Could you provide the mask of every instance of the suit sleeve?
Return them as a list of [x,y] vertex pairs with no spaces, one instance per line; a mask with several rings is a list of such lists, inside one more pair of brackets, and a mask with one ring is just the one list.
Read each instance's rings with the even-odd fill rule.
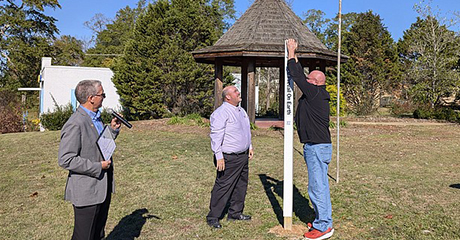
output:
[[102,171],[102,164],[98,161],[92,161],[89,159],[84,158],[80,156],[80,152],[82,147],[81,138],[81,130],[79,126],[75,124],[66,124],[63,128],[61,132],[61,139],[59,148],[58,159],[58,164],[63,168],[70,171],[81,174],[86,175],[97,178],[99,177]]
[[114,141],[116,139],[120,131],[120,129],[117,129],[115,130],[110,127],[110,125],[108,126],[112,134]]
[[303,94],[307,96],[311,96],[313,90],[314,91],[315,90],[314,85],[307,82],[306,80],[307,78],[300,63],[296,62],[295,59],[291,59],[289,60],[288,61],[288,65],[289,73],[293,80],[301,90]]

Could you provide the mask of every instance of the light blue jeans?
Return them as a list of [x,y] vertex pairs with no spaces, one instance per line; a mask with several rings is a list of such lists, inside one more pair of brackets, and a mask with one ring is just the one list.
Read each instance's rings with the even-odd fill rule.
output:
[[322,232],[326,231],[328,228],[332,228],[332,211],[328,178],[328,166],[331,160],[332,154],[332,144],[312,144],[306,143],[304,146],[304,157],[307,165],[309,182],[308,183],[308,193],[316,215],[315,219],[312,224],[314,228]]

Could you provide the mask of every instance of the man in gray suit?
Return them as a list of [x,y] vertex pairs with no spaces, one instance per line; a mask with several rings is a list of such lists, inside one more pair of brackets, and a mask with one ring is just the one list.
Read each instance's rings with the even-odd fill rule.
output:
[[[61,131],[61,139],[59,148],[58,159],[59,166],[69,171],[64,198],[73,204],[74,212],[74,228],[72,239],[96,240],[103,239],[105,235],[104,229],[106,224],[111,197],[111,193],[114,192],[113,169],[112,159],[104,159],[97,146],[96,142],[104,127],[100,117],[100,111],[98,110],[102,105],[103,99],[106,97],[100,81],[94,80],[83,80],[77,84],[75,91],[76,97],[80,105],[64,125]],[[119,134],[120,122],[114,117],[110,124],[110,129],[114,138]]]

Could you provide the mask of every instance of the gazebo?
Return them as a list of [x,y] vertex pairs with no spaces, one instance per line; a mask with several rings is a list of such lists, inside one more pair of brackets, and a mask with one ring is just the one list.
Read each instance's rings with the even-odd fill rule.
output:
[[281,119],[284,111],[284,66],[285,48],[284,43],[286,39],[293,38],[297,40],[299,44],[297,54],[302,66],[308,67],[310,71],[316,69],[325,70],[327,66],[333,66],[337,64],[337,53],[331,51],[304,25],[302,21],[290,8],[284,0],[256,0],[234,24],[214,45],[192,52],[196,61],[200,63],[215,64],[214,109],[222,104],[221,94],[223,87],[222,79],[224,66],[241,66],[241,86],[242,106],[247,112],[251,121],[255,123],[255,67],[276,67],[280,69],[279,94],[279,115]]

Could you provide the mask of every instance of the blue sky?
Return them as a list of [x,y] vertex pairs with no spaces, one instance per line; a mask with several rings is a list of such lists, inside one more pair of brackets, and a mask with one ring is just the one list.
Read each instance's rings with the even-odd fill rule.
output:
[[[138,0],[59,0],[62,8],[57,10],[47,9],[45,13],[58,19],[57,25],[61,35],[70,35],[88,41],[93,33],[82,24],[90,19],[97,13],[102,13],[107,17],[113,19],[117,11],[126,6],[135,7]],[[374,13],[379,14],[395,41],[402,37],[404,30],[408,29],[413,22],[415,22],[417,15],[413,8],[414,4],[419,3],[419,0],[342,0],[342,13],[355,12],[364,12],[371,9]],[[309,9],[319,9],[326,13],[326,18],[332,18],[338,13],[338,0],[286,0],[291,3],[294,11],[300,17]],[[460,11],[460,0],[433,0],[433,6],[438,6],[442,12],[447,13],[450,11]],[[255,0],[235,0],[235,7],[237,12],[237,16],[240,17]],[[458,26],[454,31],[459,31]]]

